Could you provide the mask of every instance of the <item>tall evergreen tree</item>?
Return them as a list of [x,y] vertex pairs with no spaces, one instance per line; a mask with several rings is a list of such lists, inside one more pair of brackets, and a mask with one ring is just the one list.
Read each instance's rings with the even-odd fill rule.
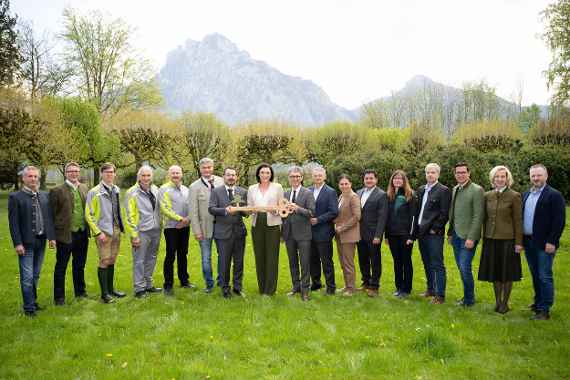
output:
[[0,0],[0,86],[9,86],[13,84],[16,78],[20,63],[20,56],[17,44],[17,35],[16,30],[17,16],[11,16],[9,10],[10,7],[9,0]]

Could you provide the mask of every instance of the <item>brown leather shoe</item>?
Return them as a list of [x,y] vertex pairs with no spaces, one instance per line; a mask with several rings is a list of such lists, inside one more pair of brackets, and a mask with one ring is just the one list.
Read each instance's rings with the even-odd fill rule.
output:
[[436,295],[432,292],[434,291],[427,290],[421,293],[420,294],[421,297],[430,298],[430,297],[434,297]]
[[372,298],[377,297],[379,295],[379,291],[376,289],[367,289],[366,292],[367,296]]
[[439,296],[433,296],[430,303],[433,304],[443,304],[444,302],[444,298]]

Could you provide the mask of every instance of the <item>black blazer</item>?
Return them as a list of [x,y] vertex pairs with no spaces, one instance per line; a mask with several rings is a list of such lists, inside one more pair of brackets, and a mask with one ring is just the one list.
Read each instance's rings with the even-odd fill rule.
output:
[[[362,210],[360,222],[360,228],[361,240],[371,241],[375,238],[379,238],[382,239],[386,227],[386,223],[388,216],[388,201],[386,193],[381,189],[376,186],[368,198]],[[361,198],[364,191],[364,188],[357,191],[358,196]]]
[[[422,218],[421,224],[418,224],[417,229],[418,236],[429,235],[429,234],[444,235],[445,231],[445,226],[448,220],[451,200],[451,191],[445,186],[438,182],[429,192]],[[422,202],[425,191],[425,184],[418,189],[417,194],[418,203],[417,212],[417,219],[421,211]],[[435,233],[430,233],[431,230]]]
[[[558,249],[561,235],[565,226],[565,200],[560,192],[548,185],[546,185],[541,194],[537,202],[533,222],[533,234],[531,239],[531,243],[533,247],[540,250],[544,250],[546,243],[554,244]],[[523,227],[524,225],[524,212],[527,199],[529,195],[529,190],[523,194],[523,200],[522,204],[523,212]]]
[[[21,244],[25,246],[33,244],[36,238],[32,233],[32,199],[31,194],[23,191],[17,191],[9,194],[8,208],[9,226],[14,247]],[[55,233],[53,221],[53,217],[49,201],[48,193],[41,191],[38,192],[40,205],[43,219],[45,236],[49,240],[55,240]]]
[[[226,213],[226,207],[230,205],[229,197],[225,185],[221,185],[213,189],[210,195],[208,212],[215,217],[214,222],[213,238],[218,239],[245,238],[247,231],[244,223],[243,222],[243,217],[245,214],[240,212],[233,215]],[[235,185],[234,190],[234,201],[237,194],[241,199],[239,206],[245,206],[247,203],[247,191],[243,188]]]
[[414,193],[411,200],[400,206],[397,213],[394,209],[394,205],[395,201],[388,201],[388,218],[386,226],[386,237],[395,236],[407,236],[408,239],[415,240],[417,231],[417,224],[418,204],[416,194]]
[[[331,241],[335,234],[333,220],[338,216],[338,200],[336,192],[333,188],[325,184],[324,184],[315,202],[315,212],[314,216],[318,220],[317,224],[312,225],[312,240],[316,242],[322,242]],[[314,186],[310,186],[309,191],[314,192]]]

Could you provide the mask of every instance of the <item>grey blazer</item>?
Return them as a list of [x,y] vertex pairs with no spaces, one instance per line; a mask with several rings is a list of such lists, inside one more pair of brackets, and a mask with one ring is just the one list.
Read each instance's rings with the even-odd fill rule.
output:
[[[214,216],[213,233],[214,239],[246,238],[246,228],[242,218],[245,214],[240,212],[234,215],[231,215],[226,212],[226,207],[230,205],[230,202],[226,188],[224,185],[214,188],[210,195],[208,210],[210,214]],[[239,206],[245,206],[247,203],[247,191],[243,188],[235,185],[234,190],[234,198],[237,194],[241,199]]]
[[[301,186],[298,193],[295,202],[299,207],[296,211],[283,220],[282,230],[283,240],[289,240],[306,241],[312,239],[312,227],[309,220],[315,213],[315,200],[312,192]],[[284,195],[285,199],[290,200],[292,191],[288,190]]]

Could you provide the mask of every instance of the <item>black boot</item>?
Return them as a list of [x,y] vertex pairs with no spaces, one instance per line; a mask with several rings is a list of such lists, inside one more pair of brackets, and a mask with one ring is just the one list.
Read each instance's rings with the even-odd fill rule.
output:
[[107,269],[108,271],[107,276],[108,274],[107,281],[109,293],[109,294],[115,297],[121,298],[126,296],[126,294],[117,290],[114,289],[114,265],[110,265]]
[[98,276],[99,282],[101,289],[101,298],[102,302],[107,303],[115,302],[114,301],[114,299],[109,295],[107,278],[108,270],[107,268],[100,268],[99,266],[98,271]]

